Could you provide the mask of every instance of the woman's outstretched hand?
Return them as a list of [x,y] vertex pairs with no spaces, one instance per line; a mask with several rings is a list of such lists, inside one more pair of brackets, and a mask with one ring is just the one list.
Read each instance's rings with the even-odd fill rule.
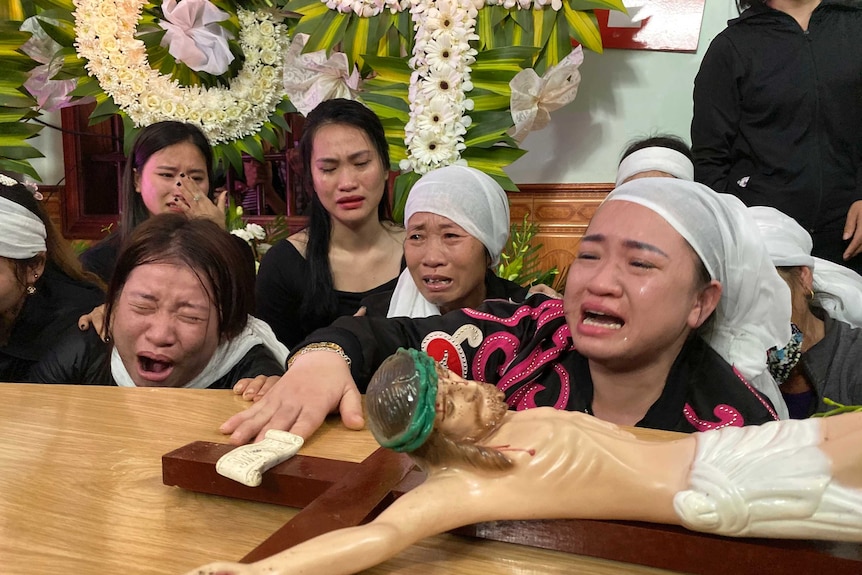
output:
[[[230,434],[230,442],[238,445],[262,439],[268,429],[277,429],[288,431],[307,439],[319,428],[328,414],[338,410],[345,426],[351,429],[361,429],[364,425],[362,410],[361,395],[352,377],[347,363],[336,354],[326,350],[306,353],[296,358],[288,371],[277,381],[262,381],[272,386],[252,406],[228,419],[220,428],[221,433]],[[259,381],[259,377],[250,381]]]

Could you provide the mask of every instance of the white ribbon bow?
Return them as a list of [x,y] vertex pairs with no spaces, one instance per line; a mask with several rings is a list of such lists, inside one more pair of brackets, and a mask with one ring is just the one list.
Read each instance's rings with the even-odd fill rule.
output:
[[161,43],[177,61],[185,64],[192,70],[217,75],[225,73],[234,57],[229,48],[228,41],[232,36],[218,22],[229,19],[229,14],[221,10],[206,0],[184,0],[180,3],[176,0],[165,0],[162,9],[166,20],[158,23],[166,32]]
[[299,34],[294,37],[285,57],[284,78],[284,89],[291,102],[301,114],[306,115],[322,101],[337,98],[356,99],[355,95],[359,88],[360,75],[356,66],[351,73],[346,55],[340,52],[333,52],[327,59],[325,50],[302,54],[308,38],[308,34]]
[[578,46],[556,65],[548,69],[541,79],[533,69],[521,70],[510,82],[511,95],[510,110],[515,125],[508,134],[520,143],[530,131],[543,129],[550,121],[550,112],[570,103],[575,99],[581,78],[578,68],[583,62],[583,47]]

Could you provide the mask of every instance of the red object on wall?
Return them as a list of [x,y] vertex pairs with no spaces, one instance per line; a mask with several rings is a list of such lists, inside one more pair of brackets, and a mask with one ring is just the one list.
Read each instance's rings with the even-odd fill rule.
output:
[[638,5],[629,8],[628,16],[620,12],[604,10],[595,10],[604,48],[691,52],[697,51],[705,0],[635,0],[630,2],[625,2],[627,6]]

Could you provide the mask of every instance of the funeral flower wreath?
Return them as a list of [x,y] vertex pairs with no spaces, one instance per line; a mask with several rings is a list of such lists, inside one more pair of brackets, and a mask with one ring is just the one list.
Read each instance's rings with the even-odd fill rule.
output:
[[245,64],[227,87],[180,86],[178,82],[160,73],[148,64],[145,44],[134,36],[146,0],[107,2],[99,0],[75,0],[76,49],[79,56],[85,59],[88,72],[96,78],[104,91],[138,127],[162,120],[188,121],[199,125],[213,144],[238,140],[257,133],[283,98],[283,53],[288,43],[286,27],[268,12],[239,9],[236,13],[240,23],[239,42],[245,57]]

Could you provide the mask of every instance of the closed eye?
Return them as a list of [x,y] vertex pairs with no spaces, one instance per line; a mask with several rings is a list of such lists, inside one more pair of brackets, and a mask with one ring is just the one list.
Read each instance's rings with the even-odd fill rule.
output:
[[630,262],[631,266],[646,269],[654,269],[656,266],[649,262],[641,260],[635,260]]
[[130,304],[131,309],[135,312],[139,314],[150,314],[155,313],[156,309],[154,306],[150,306],[137,304]]

